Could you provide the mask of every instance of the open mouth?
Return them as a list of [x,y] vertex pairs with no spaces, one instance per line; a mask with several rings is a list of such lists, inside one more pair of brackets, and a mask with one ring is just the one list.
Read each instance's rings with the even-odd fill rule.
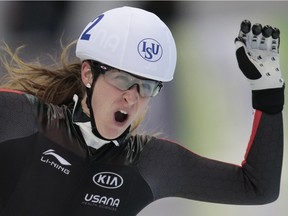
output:
[[114,116],[116,121],[121,123],[125,122],[128,118],[128,113],[122,110],[115,112]]

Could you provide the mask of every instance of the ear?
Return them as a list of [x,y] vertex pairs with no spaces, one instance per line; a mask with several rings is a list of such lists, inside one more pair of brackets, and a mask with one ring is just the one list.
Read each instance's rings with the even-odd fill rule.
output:
[[92,73],[90,64],[88,62],[84,61],[82,64],[81,69],[81,77],[82,81],[86,87],[91,88],[92,83],[93,79],[93,75]]

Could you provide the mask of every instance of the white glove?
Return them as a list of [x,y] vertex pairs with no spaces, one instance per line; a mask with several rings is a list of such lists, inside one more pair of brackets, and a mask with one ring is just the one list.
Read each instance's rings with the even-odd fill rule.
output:
[[236,51],[236,55],[239,67],[243,73],[249,81],[252,90],[258,90],[269,89],[282,88],[284,84],[284,80],[282,78],[279,61],[280,30],[267,25],[263,27],[261,24],[254,24],[251,29],[251,24],[249,20],[244,20],[241,25],[238,37],[235,40]]

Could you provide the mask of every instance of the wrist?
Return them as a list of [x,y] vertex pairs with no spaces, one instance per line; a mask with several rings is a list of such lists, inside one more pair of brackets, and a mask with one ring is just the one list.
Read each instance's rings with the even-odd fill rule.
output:
[[254,109],[260,110],[267,113],[272,114],[280,112],[283,110],[284,102],[284,92],[285,86],[281,87],[283,88],[266,89],[260,90],[252,90],[252,105]]

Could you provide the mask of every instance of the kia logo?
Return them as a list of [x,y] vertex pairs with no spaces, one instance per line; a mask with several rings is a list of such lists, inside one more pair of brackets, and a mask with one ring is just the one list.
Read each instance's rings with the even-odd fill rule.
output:
[[151,62],[155,62],[159,60],[162,57],[163,51],[161,46],[160,43],[155,40],[151,38],[148,38],[141,40],[139,44],[138,45],[138,52],[142,58],[146,60]]
[[114,189],[118,188],[122,186],[124,181],[122,177],[119,175],[115,173],[111,172],[102,172],[95,174],[93,177],[93,182],[97,185],[104,188],[110,189]]

